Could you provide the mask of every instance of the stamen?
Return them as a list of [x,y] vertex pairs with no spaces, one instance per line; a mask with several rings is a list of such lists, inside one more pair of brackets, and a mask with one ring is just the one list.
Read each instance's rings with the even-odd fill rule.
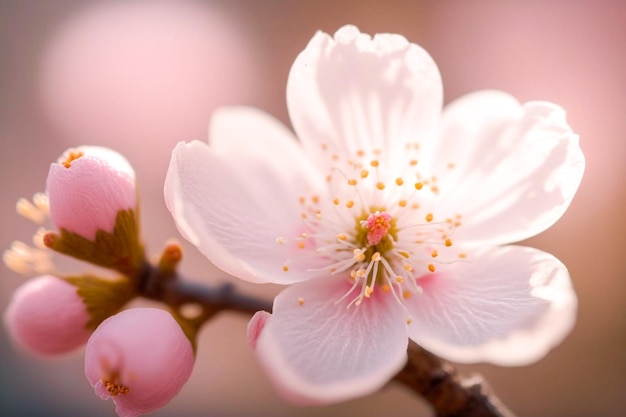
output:
[[84,155],[84,153],[80,151],[69,151],[68,155],[67,156],[64,161],[60,162],[65,168],[69,169],[71,166],[73,161],[77,160],[78,159]]
[[129,389],[129,388],[124,386],[120,384],[116,384],[111,381],[106,380],[102,380],[103,384],[109,395],[113,397],[120,395],[128,394],[130,390]]
[[16,204],[16,210],[18,214],[32,221],[37,224],[41,225],[45,222],[46,218],[46,213],[42,212],[39,208],[28,200],[24,198],[20,198]]

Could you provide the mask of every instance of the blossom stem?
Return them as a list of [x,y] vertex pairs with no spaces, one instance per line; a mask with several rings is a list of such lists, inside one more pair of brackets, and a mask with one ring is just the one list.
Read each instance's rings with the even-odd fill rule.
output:
[[[515,417],[492,393],[483,378],[477,375],[464,376],[458,374],[452,365],[411,342],[409,346],[407,364],[394,378],[427,401],[433,407],[436,417]],[[146,263],[139,281],[139,291],[143,297],[163,302],[178,313],[186,305],[200,305],[202,312],[188,321],[197,329],[219,312],[224,311],[235,311],[249,316],[260,310],[272,311],[272,302],[241,293],[232,283],[225,283],[213,287],[185,280],[175,269],[165,269]]]

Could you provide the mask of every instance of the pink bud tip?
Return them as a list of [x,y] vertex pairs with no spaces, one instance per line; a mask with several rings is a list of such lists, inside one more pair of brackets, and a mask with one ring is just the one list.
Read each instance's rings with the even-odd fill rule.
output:
[[47,192],[49,197],[50,217],[55,226],[78,234],[92,241],[98,229],[112,232],[117,214],[120,210],[135,209],[137,202],[137,196],[134,170],[126,159],[120,154],[107,148],[94,146],[83,146],[67,150],[50,168],[47,180]]
[[249,322],[247,326],[247,339],[249,347],[253,350],[257,349],[256,348],[257,341],[261,333],[267,322],[271,318],[271,314],[269,312],[261,310],[256,312],[253,316]]
[[104,399],[110,398],[114,401],[118,417],[134,417],[152,412],[165,405],[176,396],[191,374],[194,362],[194,355],[191,343],[173,317],[167,311],[151,308],[133,308],[119,313],[105,320],[96,330],[88,341],[85,356],[85,374],[90,383],[95,389],[97,395]]
[[65,281],[53,276],[45,275],[30,280],[17,289],[4,315],[4,321],[7,328],[14,341],[18,344],[37,354],[44,355],[55,355],[70,351],[84,344],[88,339],[91,333],[86,327],[89,317],[86,307],[77,293],[77,288]]

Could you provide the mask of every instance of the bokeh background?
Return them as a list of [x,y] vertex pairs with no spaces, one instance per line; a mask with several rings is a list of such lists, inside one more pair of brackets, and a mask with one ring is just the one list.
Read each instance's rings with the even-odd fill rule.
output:
[[[171,149],[180,140],[205,139],[209,114],[218,106],[233,104],[256,105],[288,123],[284,89],[291,63],[317,29],[332,33],[346,23],[356,24],[364,33],[395,32],[427,48],[438,64],[443,76],[446,102],[475,89],[494,88],[510,92],[523,101],[541,99],[560,103],[568,112],[568,120],[580,137],[587,160],[587,170],[578,194],[560,223],[527,243],[557,255],[569,268],[580,299],[579,320],[571,335],[543,360],[529,367],[503,368],[486,365],[462,366],[463,371],[483,373],[504,402],[521,417],[626,416],[626,264],[626,140],[626,2],[619,0],[440,1],[308,0],[152,1],[0,0],[0,247],[7,248],[14,239],[29,241],[35,225],[15,215],[15,200],[43,190],[49,164],[71,145],[96,144],[110,146],[126,155],[137,171],[142,197],[143,230],[149,249],[156,254],[165,240],[178,235],[163,202],[162,188]],[[376,395],[333,406],[303,409],[285,404],[273,392],[245,344],[246,317],[224,314],[203,329],[196,369],[180,396],[154,416],[343,416],[430,416],[430,409],[400,386],[391,384]],[[114,416],[112,402],[98,400],[83,376],[81,351],[53,360],[39,360],[13,348],[3,328],[0,332],[0,416]],[[183,272],[205,282],[219,282],[226,278],[187,244]],[[5,310],[14,289],[25,279],[0,266],[0,309]],[[251,293],[270,296],[276,287],[243,285]]]

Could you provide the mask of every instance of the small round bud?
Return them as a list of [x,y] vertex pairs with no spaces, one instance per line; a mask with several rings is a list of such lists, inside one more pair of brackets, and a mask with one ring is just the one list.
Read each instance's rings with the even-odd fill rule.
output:
[[57,162],[51,165],[47,180],[47,189],[51,221],[58,228],[72,232],[90,240],[94,240],[96,231],[100,229],[109,232],[113,231],[118,213],[123,210],[135,209],[137,204],[137,195],[134,170],[126,159],[120,154],[107,148],[94,146],[82,146],[66,151]]
[[57,277],[45,275],[30,280],[17,289],[4,315],[4,322],[10,334],[16,343],[37,354],[44,355],[53,355],[65,353],[83,345],[88,339],[91,333],[87,328],[87,324],[90,318],[85,305],[79,295],[75,286]]
[[87,378],[99,397],[103,399],[111,398],[115,402],[117,414],[121,417],[133,417],[149,413],[167,404],[177,394],[188,379],[193,368],[194,356],[192,345],[174,318],[167,311],[151,308],[134,308],[119,313],[105,320],[96,330],[88,341],[85,356],[85,373]]

